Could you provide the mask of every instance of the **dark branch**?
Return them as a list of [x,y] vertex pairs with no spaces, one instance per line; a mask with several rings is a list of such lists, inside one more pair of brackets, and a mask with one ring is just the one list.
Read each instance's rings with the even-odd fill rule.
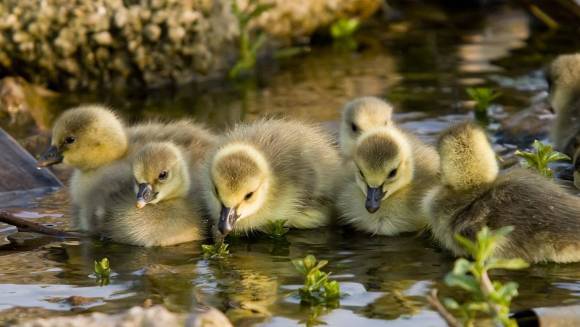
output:
[[21,232],[32,232],[45,235],[62,238],[78,238],[83,236],[81,234],[63,231],[56,229],[47,227],[41,224],[29,221],[25,219],[19,218],[10,213],[6,211],[0,211],[0,222],[10,225],[14,226]]

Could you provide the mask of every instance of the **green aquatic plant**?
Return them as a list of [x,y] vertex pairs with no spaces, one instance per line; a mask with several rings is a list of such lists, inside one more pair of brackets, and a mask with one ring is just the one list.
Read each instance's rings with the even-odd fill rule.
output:
[[485,122],[487,123],[489,120],[488,113],[488,109],[491,105],[494,100],[498,98],[502,94],[499,92],[497,92],[490,88],[467,88],[466,91],[469,96],[471,100],[475,101],[475,116],[478,121]]
[[[516,322],[509,317],[511,300],[518,295],[518,284],[514,282],[501,283],[490,279],[489,270],[500,269],[516,270],[528,267],[528,263],[521,259],[500,259],[494,257],[494,253],[514,227],[509,226],[493,231],[485,227],[477,234],[475,242],[459,235],[455,235],[456,240],[469,254],[473,259],[472,261],[462,258],[456,260],[453,270],[447,274],[444,280],[446,285],[462,289],[468,293],[468,300],[463,302],[450,298],[445,298],[442,306],[438,299],[436,290],[434,290],[429,298],[430,302],[450,325],[457,326],[473,326],[477,316],[482,314],[491,317],[497,326],[517,326]],[[459,313],[461,322],[454,318],[447,309]]]
[[348,38],[352,37],[358,29],[360,25],[359,19],[355,18],[341,18],[334,22],[330,27],[330,33],[333,39],[338,40],[336,39],[341,39]]
[[295,267],[304,277],[304,283],[303,287],[299,289],[298,293],[302,303],[308,304],[313,306],[322,305],[329,307],[337,307],[340,297],[340,287],[337,281],[330,280],[329,278],[330,274],[321,271],[320,269],[327,265],[329,261],[323,260],[318,261],[313,255],[309,255],[302,259],[296,259],[291,261]]
[[97,279],[97,283],[98,281],[101,286],[107,285],[110,283],[110,279],[111,271],[109,259],[105,257],[104,259],[94,261],[94,272]]
[[549,177],[553,177],[553,172],[549,165],[551,162],[563,160],[572,160],[568,156],[562,153],[558,152],[553,149],[552,145],[543,143],[537,140],[536,139],[532,145],[535,151],[524,151],[516,150],[515,155],[524,159],[524,165],[528,168],[534,169],[544,176]]
[[359,46],[354,38],[354,34],[358,29],[360,25],[359,19],[355,18],[341,18],[333,23],[330,27],[330,33],[333,39],[334,43],[334,47],[339,49],[351,51],[356,49]]
[[237,20],[240,33],[239,42],[239,59],[229,72],[230,79],[239,77],[242,73],[250,71],[254,68],[256,63],[258,52],[265,43],[266,39],[266,34],[261,31],[255,33],[254,34],[249,24],[263,13],[275,6],[272,4],[262,4],[257,1],[259,0],[249,0],[245,9],[242,10],[239,6],[237,0],[232,0],[232,10]]
[[205,244],[201,246],[205,258],[222,258],[227,257],[230,253],[228,247],[230,246],[224,242],[220,242],[215,244],[205,245]]
[[264,230],[264,232],[268,234],[269,237],[277,239],[283,238],[288,232],[289,228],[284,225],[288,221],[286,220],[274,220],[269,222],[266,226]]

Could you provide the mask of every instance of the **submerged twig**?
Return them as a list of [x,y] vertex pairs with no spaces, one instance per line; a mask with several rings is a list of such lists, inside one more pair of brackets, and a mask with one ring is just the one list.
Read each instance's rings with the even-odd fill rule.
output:
[[0,222],[13,226],[17,228],[19,232],[32,232],[49,236],[64,238],[78,238],[83,236],[81,234],[68,232],[44,226],[44,225],[30,221],[25,219],[19,218],[15,216],[9,212],[5,211],[0,211]]
[[437,289],[433,289],[427,297],[427,299],[430,304],[439,314],[446,322],[448,326],[453,327],[461,327],[462,325],[445,307],[440,301],[437,293]]

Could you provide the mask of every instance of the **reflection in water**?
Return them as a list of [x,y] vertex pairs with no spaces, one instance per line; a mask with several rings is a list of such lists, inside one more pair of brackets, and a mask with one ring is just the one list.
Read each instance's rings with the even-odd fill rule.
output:
[[[100,298],[96,302],[79,310],[114,312],[151,300],[155,304],[163,304],[175,311],[188,311],[199,301],[222,309],[239,325],[281,326],[323,323],[333,326],[349,325],[382,326],[386,321],[397,326],[437,324],[436,314],[428,308],[424,296],[435,286],[445,295],[451,291],[439,282],[452,267],[453,259],[432,244],[428,236],[370,237],[344,228],[307,231],[291,231],[283,242],[264,238],[231,241],[231,256],[223,260],[205,260],[200,252],[200,242],[171,247],[147,249],[92,240],[61,241],[48,238],[24,239],[20,243],[0,246],[0,311],[13,306],[36,307],[57,311],[73,309],[70,304],[53,299],[73,295]],[[192,116],[220,130],[241,120],[250,121],[265,115],[285,115],[295,118],[324,122],[338,119],[339,108],[352,97],[366,95],[387,96],[399,109],[397,120],[429,142],[433,142],[437,133],[451,123],[467,118],[466,109],[457,105],[465,98],[463,86],[470,83],[487,84],[526,74],[541,67],[547,56],[579,47],[562,41],[563,36],[572,41],[574,34],[561,30],[557,36],[543,35],[540,39],[521,10],[501,8],[491,12],[465,11],[448,13],[436,8],[426,9],[414,3],[403,20],[388,28],[376,27],[361,34],[361,50],[355,54],[316,47],[308,56],[292,58],[276,67],[267,68],[256,81],[207,87],[187,86],[174,90],[151,91],[146,94],[76,94],[60,97],[54,108],[60,109],[88,101],[103,101],[115,107],[129,121]],[[514,301],[514,309],[579,302],[579,265],[546,265],[535,265],[524,271],[498,273],[494,278],[518,280],[521,295]],[[289,261],[308,254],[331,261],[327,267],[347,295],[336,310],[303,307],[290,292],[304,283]],[[32,203],[21,202],[22,214],[37,221],[56,224],[60,228],[69,228],[67,190],[63,189]],[[501,100],[507,112],[525,108],[536,89],[507,87]],[[93,276],[93,260],[109,257],[114,275],[109,286],[100,289]],[[14,133],[21,140],[33,131],[42,130],[55,114],[51,114]],[[28,316],[46,315],[46,311],[26,311]]]

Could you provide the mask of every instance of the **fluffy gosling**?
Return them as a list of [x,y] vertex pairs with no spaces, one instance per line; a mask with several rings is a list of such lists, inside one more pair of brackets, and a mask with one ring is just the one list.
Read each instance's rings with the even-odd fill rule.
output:
[[202,210],[196,198],[197,190],[191,187],[190,166],[181,149],[172,143],[168,142],[147,144],[136,154],[132,162],[131,169],[125,188],[109,197],[105,217],[105,235],[115,241],[122,243],[148,247],[155,246],[168,246],[191,241],[200,240],[205,238],[204,222],[202,218]]
[[439,168],[439,159],[435,150],[412,136],[404,133],[395,127],[381,127],[370,130],[359,137],[353,151],[353,161],[350,165],[351,177],[347,179],[339,196],[337,205],[343,222],[352,226],[358,230],[373,234],[384,235],[395,235],[400,233],[420,230],[427,225],[427,218],[420,209],[421,200],[424,194],[432,184],[436,182]]
[[330,210],[340,166],[339,155],[329,136],[317,128],[300,122],[273,120],[264,120],[248,125],[240,125],[226,135],[223,141],[214,154],[209,157],[205,175],[204,197],[212,219],[223,236],[233,231],[247,233],[252,230],[260,230],[269,222],[275,220],[286,220],[287,226],[297,228],[315,228],[329,224]]
[[[197,149],[191,152],[190,163],[199,164],[208,148],[212,146],[216,137],[204,128],[188,121],[180,121],[173,123],[147,123],[125,129],[124,124],[111,110],[99,105],[85,105],[65,111],[55,122],[52,133],[51,146],[41,157],[38,163],[39,167],[47,167],[62,162],[76,169],[70,181],[70,191],[74,214],[76,229],[93,232],[100,228],[100,218],[104,211],[102,194],[106,194],[117,191],[112,188],[119,184],[101,185],[102,181],[107,175],[116,174],[116,170],[124,170],[122,166],[127,164],[123,160],[129,157],[145,144],[152,141],[172,141],[186,148]],[[98,190],[107,191],[103,193]]]
[[348,158],[352,156],[356,140],[362,133],[376,127],[389,126],[393,124],[392,118],[393,112],[393,107],[388,103],[376,97],[360,97],[348,103],[343,107],[340,126],[339,141],[342,155]]
[[440,184],[429,191],[423,202],[423,209],[430,218],[430,223],[433,235],[443,246],[459,256],[467,255],[454,239],[456,233],[473,240],[478,231],[485,226],[496,229],[506,226],[514,226],[514,230],[496,252],[499,257],[512,258],[519,257],[531,262],[572,262],[580,260],[580,199],[565,192],[562,188],[552,181],[526,169],[517,168],[498,176],[499,169],[494,152],[484,131],[475,125],[466,123],[453,127],[441,135],[438,147],[441,158],[441,169],[442,173]]

